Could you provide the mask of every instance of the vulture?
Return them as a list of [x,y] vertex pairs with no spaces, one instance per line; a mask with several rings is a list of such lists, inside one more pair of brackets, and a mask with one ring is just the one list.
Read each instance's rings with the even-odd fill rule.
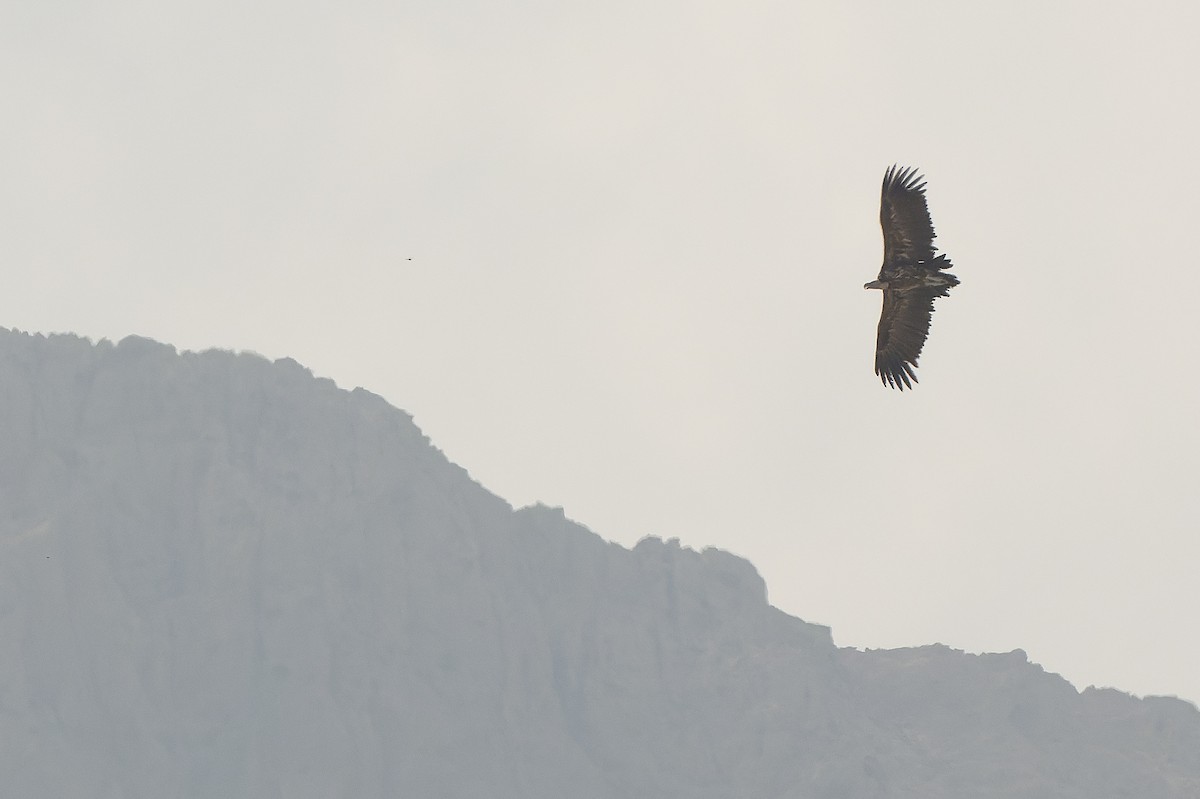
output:
[[882,311],[878,327],[875,361],[875,372],[884,384],[902,390],[912,388],[917,379],[914,369],[928,335],[935,298],[948,296],[950,289],[960,283],[957,277],[947,272],[952,265],[946,254],[937,254],[933,241],[935,236],[925,197],[925,181],[915,168],[901,168],[894,165],[886,171],[882,184],[880,218],[884,242],[883,264],[877,279],[864,285],[864,289],[881,289],[883,294]]

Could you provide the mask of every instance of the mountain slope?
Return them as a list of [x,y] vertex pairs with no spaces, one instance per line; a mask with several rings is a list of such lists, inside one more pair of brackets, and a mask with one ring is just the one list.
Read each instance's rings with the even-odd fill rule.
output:
[[343,391],[294,363],[220,352],[186,353],[136,337],[112,344],[0,331],[0,765],[9,794],[26,797],[394,797],[1021,797],[1200,796],[1200,712],[1185,702],[1075,689],[1017,654],[972,656],[937,647],[877,653],[836,649],[827,629],[788,616],[767,604],[765,587],[750,563],[730,555],[647,538],[631,551],[607,542],[545,506],[514,510],[444,458],[404,414],[365,390]]

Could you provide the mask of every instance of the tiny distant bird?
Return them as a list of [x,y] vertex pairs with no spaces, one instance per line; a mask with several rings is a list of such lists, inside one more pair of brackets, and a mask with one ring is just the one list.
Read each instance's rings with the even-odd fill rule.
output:
[[957,277],[945,271],[953,265],[945,254],[936,255],[935,236],[925,197],[925,180],[914,168],[900,169],[894,165],[886,171],[882,184],[880,218],[884,242],[883,264],[877,279],[864,285],[864,289],[881,289],[883,293],[882,311],[878,327],[875,372],[884,384],[902,390],[912,388],[917,379],[914,369],[929,332],[934,299],[949,296],[949,290],[960,283]]

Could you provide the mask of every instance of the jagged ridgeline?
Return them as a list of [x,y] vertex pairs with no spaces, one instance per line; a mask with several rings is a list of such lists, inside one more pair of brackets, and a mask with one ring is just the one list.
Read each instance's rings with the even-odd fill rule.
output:
[[939,647],[863,652],[835,648],[828,630],[774,610],[755,568],[733,555],[648,538],[631,550],[609,543],[546,506],[514,510],[444,458],[404,414],[366,390],[344,391],[293,362],[224,352],[182,353],[139,337],[112,343],[0,331],[0,769],[5,795],[24,797],[520,797],[528,799],[663,797],[887,797],[895,799],[1200,797],[1200,712],[1183,701],[1075,688],[1016,653],[974,656]]

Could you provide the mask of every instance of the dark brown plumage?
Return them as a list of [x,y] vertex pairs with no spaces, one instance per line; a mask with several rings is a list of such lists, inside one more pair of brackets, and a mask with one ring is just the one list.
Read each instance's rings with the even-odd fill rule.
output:
[[952,266],[947,256],[937,254],[933,241],[935,235],[924,194],[925,182],[915,169],[892,166],[885,174],[882,187],[880,217],[884,241],[884,259],[878,278],[863,287],[883,290],[883,306],[878,328],[875,369],[884,384],[898,389],[911,388],[917,380],[914,369],[928,335],[935,298],[948,296],[950,289],[960,283],[957,277],[945,271]]

